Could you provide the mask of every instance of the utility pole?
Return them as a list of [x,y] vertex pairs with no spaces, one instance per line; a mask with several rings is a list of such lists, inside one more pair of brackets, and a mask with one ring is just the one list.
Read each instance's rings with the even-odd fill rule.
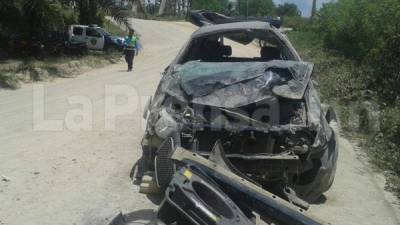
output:
[[316,14],[316,0],[313,0],[312,6],[311,17],[312,18],[314,18]]

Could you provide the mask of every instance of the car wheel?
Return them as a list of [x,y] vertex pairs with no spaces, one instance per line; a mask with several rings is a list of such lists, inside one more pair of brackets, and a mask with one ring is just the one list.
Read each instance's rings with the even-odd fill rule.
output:
[[118,52],[118,48],[116,46],[110,45],[106,47],[106,53],[108,54],[112,54]]

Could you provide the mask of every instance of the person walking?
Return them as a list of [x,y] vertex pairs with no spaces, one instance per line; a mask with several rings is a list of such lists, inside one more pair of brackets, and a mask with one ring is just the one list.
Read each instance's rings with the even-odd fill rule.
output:
[[139,39],[135,36],[135,32],[132,28],[129,32],[128,36],[125,37],[124,44],[124,49],[125,59],[128,65],[128,72],[132,71],[134,57],[137,56],[139,48],[138,50],[139,45],[138,40]]

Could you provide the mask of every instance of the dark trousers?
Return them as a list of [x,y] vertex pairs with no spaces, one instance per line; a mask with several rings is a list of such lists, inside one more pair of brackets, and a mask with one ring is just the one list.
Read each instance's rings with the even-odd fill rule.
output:
[[128,65],[128,70],[132,70],[134,57],[135,55],[135,50],[126,50],[124,51],[125,55],[125,59]]

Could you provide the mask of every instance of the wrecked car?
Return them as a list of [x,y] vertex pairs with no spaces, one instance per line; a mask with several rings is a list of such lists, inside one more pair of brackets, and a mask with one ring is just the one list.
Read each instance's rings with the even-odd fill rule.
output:
[[[244,179],[295,204],[306,208],[306,202],[313,202],[329,189],[334,179],[338,154],[338,143],[335,111],[329,107],[322,107],[313,80],[313,64],[302,60],[287,38],[269,23],[258,21],[250,21],[205,26],[194,32],[177,56],[165,71],[154,96],[146,107],[144,116],[147,120],[147,126],[142,142],[142,157],[138,163],[137,179],[148,173],[154,174],[158,187],[164,188],[169,184],[175,172],[179,170],[171,159],[171,155],[178,148],[183,148],[208,159],[216,145],[230,164],[230,170]],[[257,55],[249,56],[238,50],[242,45],[257,49]],[[255,45],[262,42],[262,46]]]

